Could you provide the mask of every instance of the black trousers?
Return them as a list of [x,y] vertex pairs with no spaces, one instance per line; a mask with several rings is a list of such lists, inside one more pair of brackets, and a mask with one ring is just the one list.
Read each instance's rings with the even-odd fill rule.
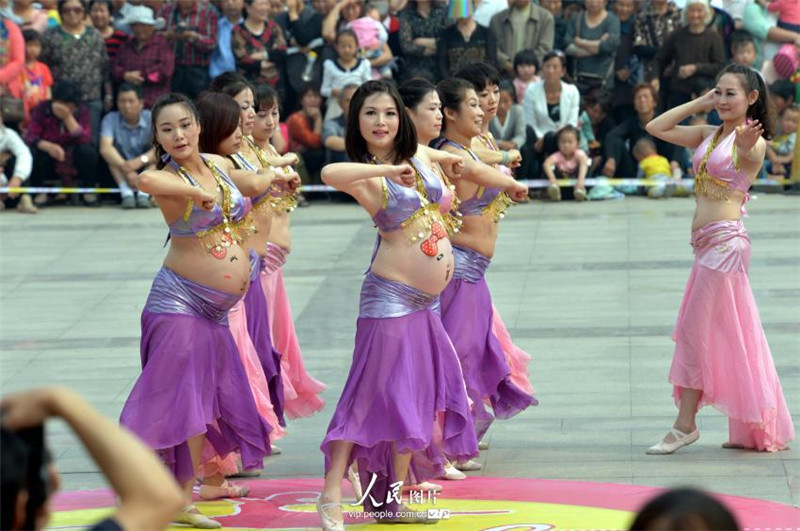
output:
[[176,65],[171,82],[171,91],[182,93],[194,101],[202,91],[207,89],[210,83],[210,76],[208,71],[208,67],[201,67]]
[[[94,186],[98,184],[97,166],[98,154],[96,147],[91,144],[82,144],[77,146],[66,148],[73,151],[73,162],[78,172],[77,181],[84,186]],[[63,176],[56,174],[56,161],[47,153],[34,146],[32,150],[33,160],[33,169],[30,179],[30,186],[35,187],[44,186],[47,181],[55,181],[63,185]]]

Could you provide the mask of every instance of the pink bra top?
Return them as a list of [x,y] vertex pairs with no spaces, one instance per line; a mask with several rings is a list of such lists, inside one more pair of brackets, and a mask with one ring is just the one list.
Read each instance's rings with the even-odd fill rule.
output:
[[693,166],[695,174],[695,193],[716,200],[727,200],[726,190],[734,190],[747,194],[751,184],[750,178],[739,166],[737,148],[734,142],[736,133],[732,133],[721,139],[722,127],[721,125],[714,134],[708,136],[695,151],[693,159]]

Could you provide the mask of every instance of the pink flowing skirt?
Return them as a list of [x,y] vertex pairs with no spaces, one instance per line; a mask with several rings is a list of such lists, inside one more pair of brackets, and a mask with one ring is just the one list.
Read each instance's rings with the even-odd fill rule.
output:
[[496,307],[492,305],[493,318],[492,325],[492,330],[498,341],[511,371],[510,378],[511,382],[521,390],[530,395],[536,395],[528,374],[528,365],[531,359],[529,354],[515,345],[512,340],[509,333],[506,328]]
[[698,408],[710,404],[729,417],[729,442],[762,451],[775,451],[785,448],[794,437],[794,429],[749,282],[750,240],[741,221],[720,221],[710,223],[692,233],[695,260],[684,294],[673,336],[676,346],[669,379],[674,386],[674,399],[679,403],[683,387],[703,391]]
[[282,266],[285,262],[286,251],[270,242],[265,260],[265,270],[261,272],[261,279],[268,306],[270,324],[274,348],[283,354],[281,361],[285,397],[284,410],[290,418],[309,417],[324,408],[324,401],[318,395],[327,388],[326,385],[316,380],[306,371],[296,334],[291,309],[283,281]]

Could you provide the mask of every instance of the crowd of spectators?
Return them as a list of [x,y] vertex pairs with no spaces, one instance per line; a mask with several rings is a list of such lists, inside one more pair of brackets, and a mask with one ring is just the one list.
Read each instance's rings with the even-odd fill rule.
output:
[[[135,175],[153,164],[148,108],[163,94],[174,90],[196,98],[218,74],[237,70],[256,86],[269,85],[280,93],[284,122],[276,134],[275,145],[299,153],[305,183],[317,183],[322,164],[345,159],[343,142],[347,104],[354,88],[368,79],[385,78],[399,82],[418,75],[437,83],[468,62],[481,61],[493,64],[502,75],[497,113],[490,126],[502,150],[519,150],[524,159],[515,176],[525,179],[548,178],[560,172],[554,161],[573,161],[573,155],[551,157],[577,137],[576,155],[587,164],[585,176],[634,177],[645,174],[634,146],[648,136],[643,126],[659,112],[713,89],[715,74],[730,60],[759,70],[770,85],[781,118],[779,136],[771,145],[766,170],[777,175],[789,174],[796,127],[800,31],[800,3],[762,0],[491,0],[43,0],[0,0],[0,93],[5,126],[0,129],[0,166],[11,185],[117,185],[124,208],[149,207],[151,198],[135,190]],[[690,174],[689,152],[655,140],[656,153],[667,160],[672,176]],[[9,193],[0,204],[29,212],[56,198],[39,195],[32,200]],[[714,111],[692,119],[693,123],[720,123]],[[97,197],[87,193],[80,200],[97,204]],[[560,164],[580,169],[583,164]],[[30,154],[20,154],[26,143]]]

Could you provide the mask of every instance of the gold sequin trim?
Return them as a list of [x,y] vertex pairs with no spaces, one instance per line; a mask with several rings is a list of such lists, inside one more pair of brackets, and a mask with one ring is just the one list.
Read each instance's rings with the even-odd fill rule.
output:
[[[719,128],[712,139],[707,148],[694,179],[695,185],[695,195],[705,197],[717,201],[729,201],[727,194],[729,183],[713,176],[708,173],[706,168],[708,159],[716,147],[721,136],[723,129]],[[731,154],[735,158],[735,143]],[[736,166],[737,162],[734,158],[734,163]]]
[[502,191],[486,206],[482,210],[482,215],[488,215],[494,222],[498,222],[505,217],[505,214],[509,207],[515,204],[505,191]]

